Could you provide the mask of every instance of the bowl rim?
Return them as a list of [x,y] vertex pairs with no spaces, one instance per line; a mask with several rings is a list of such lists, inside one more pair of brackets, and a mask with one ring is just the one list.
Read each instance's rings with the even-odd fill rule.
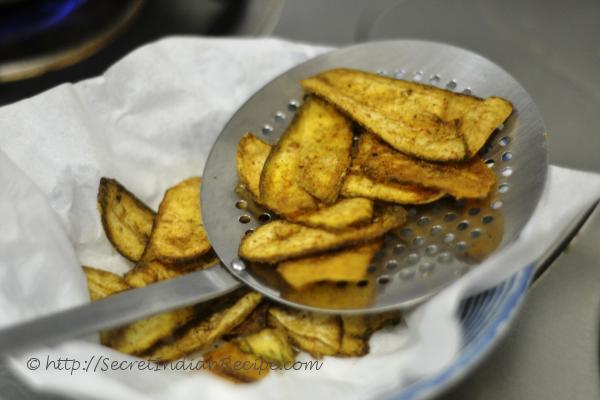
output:
[[505,295],[499,299],[500,303],[494,307],[498,314],[496,318],[486,322],[478,334],[470,341],[466,343],[452,362],[442,370],[435,374],[417,381],[407,386],[399,394],[390,398],[397,400],[429,399],[438,396],[457,384],[465,378],[488,357],[508,332],[518,313],[521,308],[534,274],[534,265],[530,264],[498,285],[490,289],[492,292],[498,290],[506,285],[511,285]]

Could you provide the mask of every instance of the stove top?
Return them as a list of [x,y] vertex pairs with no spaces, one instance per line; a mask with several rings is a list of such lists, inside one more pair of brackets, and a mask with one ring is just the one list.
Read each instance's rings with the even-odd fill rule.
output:
[[120,58],[139,46],[169,35],[202,35],[217,36],[240,35],[262,35],[271,33],[279,17],[283,0],[70,0],[0,0],[0,105],[16,101],[33,95],[65,82],[73,82],[98,75]]

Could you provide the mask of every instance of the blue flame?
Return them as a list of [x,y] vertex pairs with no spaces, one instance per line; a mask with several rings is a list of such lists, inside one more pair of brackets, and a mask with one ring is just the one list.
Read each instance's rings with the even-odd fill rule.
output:
[[16,37],[34,34],[49,28],[57,24],[88,0],[38,0],[38,1],[18,7],[15,5],[0,15],[0,40]]

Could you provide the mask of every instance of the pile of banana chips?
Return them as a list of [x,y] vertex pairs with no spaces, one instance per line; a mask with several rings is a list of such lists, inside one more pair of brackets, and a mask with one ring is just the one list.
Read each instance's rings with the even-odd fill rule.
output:
[[[374,293],[373,285],[364,284],[371,261],[381,247],[386,233],[403,225],[407,217],[403,205],[431,203],[445,196],[483,200],[495,184],[495,176],[477,155],[494,130],[510,116],[513,108],[508,101],[495,97],[484,99],[350,69],[334,69],[299,82],[309,95],[278,142],[272,146],[250,133],[244,134],[237,147],[237,168],[241,189],[255,204],[275,217],[241,239],[239,254],[257,274],[274,271],[292,301],[328,308],[349,308],[369,305]],[[234,368],[235,362],[257,365],[266,362],[282,366],[293,363],[300,350],[319,358],[325,356],[356,357],[368,354],[368,338],[377,330],[401,321],[400,312],[350,316],[328,315],[297,310],[272,303],[256,292],[243,288],[211,301],[159,314],[100,334],[102,343],[121,352],[164,363],[199,354],[211,365],[209,371],[236,382],[252,382],[265,377],[270,371]],[[102,177],[98,192],[98,209],[106,236],[116,251],[131,262],[131,268],[123,277],[99,268],[84,266],[92,301],[218,264],[205,232],[199,207],[201,178],[192,176],[167,190],[156,213],[116,180]]]

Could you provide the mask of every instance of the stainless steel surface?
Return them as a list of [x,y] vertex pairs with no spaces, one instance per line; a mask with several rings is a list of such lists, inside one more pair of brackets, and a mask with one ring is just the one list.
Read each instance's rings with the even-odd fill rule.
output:
[[567,249],[533,285],[526,301],[512,328],[512,333],[506,337],[488,359],[463,383],[441,398],[446,400],[457,399],[468,400],[491,399],[600,399],[600,393],[600,295],[600,249],[598,245],[600,234],[600,207],[597,207]]
[[239,286],[238,282],[222,268],[217,265],[208,269],[194,272],[178,278],[161,282],[142,288],[129,290],[91,303],[48,315],[34,320],[0,330],[0,354],[15,354],[27,349],[55,343],[65,339],[120,326],[126,323],[158,313],[208,300],[232,290]]
[[[465,256],[470,246],[476,246],[482,237],[495,231],[504,232],[500,248],[515,239],[533,211],[541,194],[547,171],[546,137],[543,122],[532,100],[522,87],[506,72],[488,60],[464,49],[437,43],[418,41],[384,41],[349,47],[318,57],[288,71],[264,87],[242,106],[225,127],[209,155],[205,169],[201,203],[205,226],[215,251],[233,275],[267,296],[290,305],[306,309],[333,312],[372,312],[412,306],[437,292],[476,265]],[[234,190],[238,183],[235,164],[236,146],[244,132],[255,132],[274,144],[292,119],[296,108],[288,105],[301,103],[304,94],[298,82],[302,79],[327,69],[344,66],[440,86],[459,92],[468,91],[480,97],[495,95],[505,97],[513,103],[515,111],[506,124],[493,135],[483,155],[497,175],[497,186],[486,201],[469,203],[446,200],[427,206],[409,208],[409,222],[399,231],[388,235],[383,249],[375,259],[370,284],[377,284],[375,300],[370,307],[351,309],[320,309],[288,300],[282,292],[244,266],[237,256],[239,241],[247,230],[257,228],[262,222],[235,204],[241,199]]]

